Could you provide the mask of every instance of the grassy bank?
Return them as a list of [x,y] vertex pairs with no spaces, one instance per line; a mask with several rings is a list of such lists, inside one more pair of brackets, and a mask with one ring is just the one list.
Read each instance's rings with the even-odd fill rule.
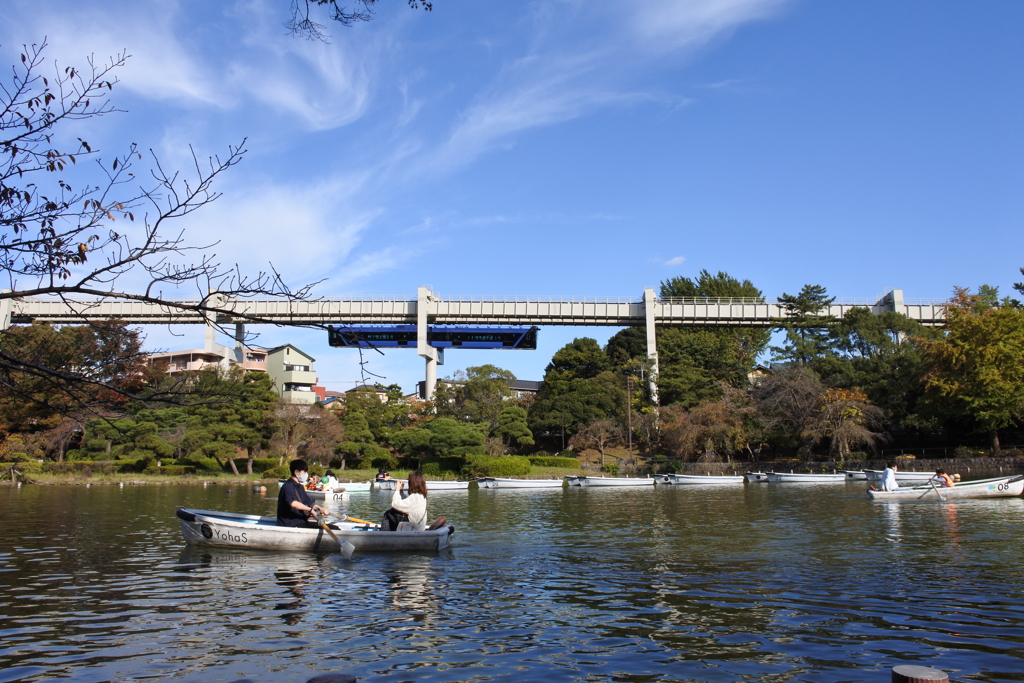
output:
[[[157,485],[190,483],[217,484],[227,484],[276,485],[278,480],[260,474],[204,473],[193,475],[167,475],[136,473],[97,473],[87,477],[77,474],[32,473],[20,480],[27,484],[46,485]],[[567,475],[577,475],[581,471],[567,468],[543,467],[534,466],[525,478],[561,478]],[[335,473],[342,486],[347,482],[363,482],[372,480],[377,472],[370,470],[340,470]],[[406,480],[411,470],[391,470],[392,478]],[[17,484],[10,480],[1,480],[0,486],[9,486]],[[455,475],[447,474],[435,479],[456,479]]]

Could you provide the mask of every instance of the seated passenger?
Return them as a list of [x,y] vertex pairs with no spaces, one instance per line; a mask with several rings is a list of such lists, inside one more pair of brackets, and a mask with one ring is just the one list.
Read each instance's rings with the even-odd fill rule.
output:
[[937,469],[934,476],[932,477],[932,481],[944,487],[952,487],[956,485],[953,478],[942,469]]
[[305,527],[316,522],[309,519],[318,514],[326,514],[326,510],[314,503],[304,488],[308,480],[308,465],[304,460],[298,459],[290,463],[291,478],[282,484],[278,499],[277,514],[277,522],[278,526],[297,527]]
[[[396,482],[396,487],[391,502],[391,509],[385,513],[384,518],[387,521],[398,519],[404,514],[417,531],[422,531],[426,529],[427,509],[427,489],[424,477],[420,471],[415,471],[409,474],[409,496],[403,499],[401,494],[405,483],[400,480]],[[395,530],[396,524],[389,530]]]

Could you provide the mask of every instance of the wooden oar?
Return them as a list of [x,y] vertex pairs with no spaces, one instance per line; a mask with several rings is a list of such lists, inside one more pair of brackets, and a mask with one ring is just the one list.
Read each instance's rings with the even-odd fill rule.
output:
[[322,529],[327,531],[332,538],[338,544],[341,551],[346,560],[350,560],[354,551],[354,546],[350,543],[346,541],[341,541],[325,522],[319,516],[316,521]]
[[935,491],[941,501],[945,502],[946,499],[945,499],[936,487],[935,484],[934,479],[930,478],[929,481],[933,490]]
[[358,524],[366,524],[372,526],[379,526],[372,522],[365,520],[348,516],[343,514],[339,516],[339,521],[349,521],[354,522]]

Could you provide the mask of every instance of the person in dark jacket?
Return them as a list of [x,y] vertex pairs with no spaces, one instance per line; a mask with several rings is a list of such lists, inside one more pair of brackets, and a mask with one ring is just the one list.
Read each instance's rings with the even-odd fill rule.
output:
[[304,527],[310,524],[310,517],[319,514],[326,514],[326,510],[313,502],[305,489],[305,485],[308,480],[308,465],[304,460],[296,459],[290,463],[291,478],[282,485],[279,494],[277,512],[277,522],[278,526],[299,527]]

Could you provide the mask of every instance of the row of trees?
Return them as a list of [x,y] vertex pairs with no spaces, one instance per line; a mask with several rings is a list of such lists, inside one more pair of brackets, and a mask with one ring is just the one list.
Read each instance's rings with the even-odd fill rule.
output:
[[[656,379],[661,406],[653,406],[645,392],[646,340],[643,328],[628,328],[614,335],[602,349],[594,339],[578,338],[558,351],[547,368],[544,388],[529,409],[530,425],[540,442],[600,450],[633,443],[649,453],[665,453],[686,458],[710,454],[726,457],[743,452],[753,459],[766,453],[810,455],[813,450],[825,450],[837,457],[882,444],[912,446],[964,444],[986,433],[993,453],[1000,449],[999,430],[1020,436],[1024,412],[1024,311],[1019,302],[983,285],[976,294],[957,288],[947,307],[947,329],[927,328],[899,313],[887,312],[877,315],[865,308],[854,309],[839,321],[824,315],[833,300],[823,286],[807,285],[798,294],[779,297],[789,315],[779,323],[776,346],[768,329],[658,327],[657,332],[660,372]],[[704,271],[695,279],[677,278],[661,283],[662,298],[763,297],[749,281]],[[768,367],[757,365],[759,357],[773,360]],[[1014,287],[1024,293],[1024,282]]]
[[[434,404],[404,402],[398,385],[383,387],[384,401],[372,390],[350,393],[341,412],[280,404],[266,373],[206,371],[174,379],[145,364],[137,331],[117,322],[86,326],[17,325],[0,338],[0,353],[9,347],[49,372],[7,372],[10,390],[0,394],[0,429],[5,437],[18,436],[20,457],[162,460],[209,469],[237,468],[236,459],[243,456],[251,473],[257,459],[302,457],[338,465],[394,467],[403,458],[413,467],[433,460],[455,470],[466,456],[593,449],[605,456],[607,449],[629,445],[648,453],[687,459],[710,457],[755,459],[794,453],[808,458],[816,451],[842,458],[883,443],[913,445],[963,443],[977,433],[987,433],[992,451],[999,451],[1001,429],[1018,437],[1024,412],[1024,307],[993,289],[957,290],[947,309],[947,330],[927,329],[899,314],[853,309],[841,320],[822,319],[818,314],[830,301],[823,287],[809,286],[790,298],[793,314],[781,326],[781,344],[769,348],[770,336],[763,330],[658,328],[661,370],[656,383],[665,401],[655,407],[646,392],[647,366],[638,328],[623,329],[602,348],[593,338],[578,338],[554,354],[537,397],[512,397],[510,372],[491,365],[472,367],[439,383]],[[661,294],[760,296],[750,283],[704,272],[694,281],[679,277],[664,284]],[[71,392],[51,379],[56,374],[86,376]],[[770,352],[777,361],[768,368],[756,364],[757,355]]]

